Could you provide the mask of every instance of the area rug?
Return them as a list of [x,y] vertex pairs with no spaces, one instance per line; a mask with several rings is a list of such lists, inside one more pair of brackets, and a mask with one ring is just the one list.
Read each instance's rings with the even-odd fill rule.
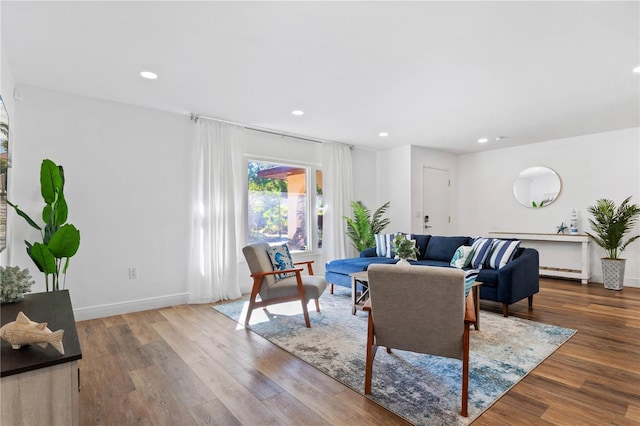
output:
[[[389,355],[384,349],[377,352],[373,367],[372,400],[416,425],[464,425],[469,424],[573,335],[574,330],[481,311],[481,331],[472,330],[470,342],[469,413],[467,418],[460,416],[461,390],[461,361],[397,350]],[[333,296],[327,292],[320,298],[321,312],[317,314],[313,302],[309,306],[311,329],[305,328],[300,302],[269,306],[267,310],[257,309],[253,312],[249,329],[344,384],[362,394],[364,387],[365,353],[367,328],[366,312],[358,311],[355,316],[351,314],[350,293],[338,288]],[[213,308],[239,323],[239,327],[244,325],[248,301],[244,300],[215,305]]]

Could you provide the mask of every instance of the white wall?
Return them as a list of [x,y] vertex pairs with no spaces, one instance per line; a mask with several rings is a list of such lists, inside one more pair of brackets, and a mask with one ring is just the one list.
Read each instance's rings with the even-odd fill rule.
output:
[[377,176],[377,171],[375,167],[377,154],[376,151],[367,150],[355,148],[351,151],[352,155],[353,183],[353,196],[354,200],[361,200],[367,207],[373,211],[385,202],[381,202],[376,198]]
[[[188,238],[190,159],[189,145],[193,139],[194,127],[187,117],[133,106],[30,87],[20,88],[25,99],[17,103],[16,119],[10,123],[15,130],[17,143],[11,146],[14,158],[11,199],[34,218],[38,218],[43,205],[39,190],[39,167],[43,158],[49,158],[64,166],[67,179],[65,190],[70,210],[69,221],[81,230],[82,242],[78,254],[72,258],[67,279],[77,320],[187,302],[186,269],[189,246]],[[245,156],[299,164],[321,166],[322,145],[258,132],[246,131]],[[37,283],[33,292],[45,291],[44,280],[24,251],[23,240],[36,241],[40,235],[11,211],[10,263],[30,269]],[[251,282],[246,264],[240,254],[239,281],[242,292],[250,291]],[[297,260],[315,259],[314,272],[324,274],[321,253],[294,254]],[[128,267],[139,268],[139,279],[128,279]]]
[[[587,208],[601,198],[609,198],[618,203],[632,195],[632,202],[640,205],[640,127],[596,134],[459,156],[458,173],[459,233],[469,235],[486,235],[489,231],[555,233],[560,222],[569,223],[571,211],[575,208],[578,212],[578,225],[580,233],[589,231]],[[522,207],[513,197],[513,185],[520,171],[532,166],[548,166],[558,173],[562,182],[562,187],[558,200],[546,207],[537,209]],[[640,241],[636,241],[626,249],[622,256],[626,258],[625,285],[640,286]],[[604,251],[592,242],[590,250],[592,281],[602,282],[600,258],[604,256]],[[574,248],[567,247],[554,254],[555,260],[560,263],[572,261]],[[636,225],[631,235],[640,234],[640,226]]]
[[[188,248],[188,180],[189,176],[188,149],[192,127],[185,116],[29,87],[21,87],[24,100],[16,102],[15,118],[12,122],[16,143],[12,145],[13,157],[11,200],[34,218],[39,218],[43,203],[39,191],[39,170],[42,159],[49,158],[65,167],[65,192],[69,208],[69,221],[81,231],[81,246],[76,256],[71,259],[67,280],[77,319],[186,302],[186,256]],[[33,292],[45,291],[44,280],[24,251],[24,240],[40,240],[40,235],[12,212],[11,248],[13,264],[29,268],[37,282]],[[140,277],[135,281],[128,278],[128,268],[136,266]]]
[[373,211],[389,200],[390,205],[387,216],[390,220],[390,225],[384,230],[389,233],[402,232],[406,233],[411,231],[412,188],[411,165],[411,145],[400,147],[378,152],[376,159],[376,182],[377,188],[376,194],[377,204],[370,209]]

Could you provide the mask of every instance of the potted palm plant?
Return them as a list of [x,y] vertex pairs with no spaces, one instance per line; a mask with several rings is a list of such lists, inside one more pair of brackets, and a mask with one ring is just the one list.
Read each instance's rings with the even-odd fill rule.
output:
[[640,213],[640,206],[630,203],[631,197],[627,197],[617,208],[614,201],[607,199],[598,199],[595,205],[589,206],[586,210],[594,217],[588,220],[594,233],[587,233],[596,243],[606,251],[607,257],[601,259],[603,275],[604,287],[608,289],[623,290],[625,259],[619,258],[619,254],[631,243],[640,237],[640,235],[635,235],[623,242],[624,237],[634,226]]
[[344,217],[347,223],[347,235],[352,241],[353,245],[359,253],[368,248],[376,247],[375,235],[380,233],[390,222],[390,219],[382,217],[390,206],[389,201],[381,206],[372,214],[362,201],[352,201],[351,206],[353,210],[354,218]]

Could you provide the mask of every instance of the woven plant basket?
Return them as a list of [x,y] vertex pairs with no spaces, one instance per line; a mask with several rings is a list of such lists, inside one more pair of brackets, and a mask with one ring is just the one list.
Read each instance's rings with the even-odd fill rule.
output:
[[626,261],[625,259],[614,259],[602,258],[602,267],[604,288],[608,289],[619,290],[623,289],[625,265]]

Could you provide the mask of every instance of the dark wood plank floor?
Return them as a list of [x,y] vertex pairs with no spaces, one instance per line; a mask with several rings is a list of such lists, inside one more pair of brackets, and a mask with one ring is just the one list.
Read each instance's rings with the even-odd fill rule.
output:
[[[205,305],[182,305],[174,307],[78,322],[78,330],[83,351],[81,363],[80,419],[82,425],[182,425],[345,424],[406,424],[403,420],[256,335],[238,328],[235,323]],[[601,284],[582,285],[571,281],[541,279],[541,293],[535,296],[533,310],[528,309],[526,300],[510,306],[511,314],[518,317],[576,329],[578,333],[526,377],[473,423],[479,425],[530,425],[548,424],[565,425],[640,424],[640,289],[626,287],[623,291],[604,290]],[[501,305],[482,301],[481,306],[484,311],[501,312]]]

